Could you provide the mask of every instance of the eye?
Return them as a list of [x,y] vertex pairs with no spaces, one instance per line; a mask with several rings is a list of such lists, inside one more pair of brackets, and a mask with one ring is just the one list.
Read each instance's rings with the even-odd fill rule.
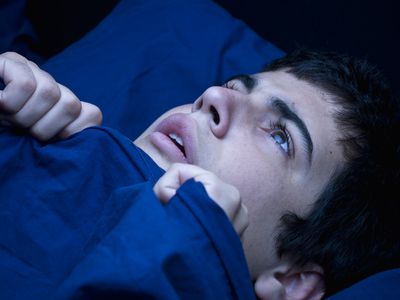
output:
[[223,87],[234,90],[238,90],[238,82],[234,80],[231,80],[227,82],[222,85],[222,87]]
[[285,125],[280,123],[271,123],[269,133],[271,137],[275,142],[288,156],[291,156],[291,139],[290,135],[287,130]]

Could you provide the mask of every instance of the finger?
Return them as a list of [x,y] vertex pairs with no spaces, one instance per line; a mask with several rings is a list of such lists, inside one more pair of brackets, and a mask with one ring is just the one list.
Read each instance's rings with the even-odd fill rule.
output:
[[58,135],[58,137],[63,139],[83,130],[84,129],[92,126],[96,126],[101,125],[102,121],[102,113],[100,109],[96,106],[92,104],[85,102],[81,102],[82,106],[79,116],[62,130]]
[[38,122],[33,125],[30,129],[31,134],[41,141],[46,141],[54,137],[69,124],[79,117],[81,109],[81,103],[77,97],[67,88],[65,86],[59,85],[61,92],[61,97],[59,101],[53,106],[51,110],[44,115]]
[[240,208],[237,213],[234,220],[233,221],[233,225],[235,230],[238,234],[240,237],[249,225],[249,221],[248,210],[246,206],[242,204],[241,204]]
[[193,178],[206,172],[206,171],[196,166],[187,164],[177,163],[173,163],[167,171],[158,181],[154,187],[154,191],[158,198],[164,203],[168,202],[176,193],[177,189],[185,182],[189,179]]
[[179,188],[181,184],[179,179],[178,170],[176,169],[170,169],[157,181],[158,182],[154,185],[153,190],[158,199],[163,203],[167,203],[176,193],[177,189]]
[[31,69],[26,63],[11,59],[6,55],[0,55],[0,78],[5,82],[5,88],[0,91],[0,110],[10,114],[18,112],[34,92],[36,88],[36,80]]
[[33,125],[49,111],[57,102],[61,96],[61,92],[60,87],[51,75],[40,69],[37,65],[32,62],[27,62],[31,69],[35,77],[37,85],[35,91],[21,109],[15,114],[9,117],[10,121],[23,127],[27,128]]

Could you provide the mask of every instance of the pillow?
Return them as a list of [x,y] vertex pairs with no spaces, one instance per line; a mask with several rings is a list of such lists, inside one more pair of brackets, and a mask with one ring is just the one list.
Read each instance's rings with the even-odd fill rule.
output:
[[81,100],[97,104],[103,111],[104,125],[117,129],[133,140],[160,115],[171,107],[192,102],[209,86],[217,84],[238,73],[255,73],[272,60],[283,55],[283,51],[261,38],[244,23],[234,18],[212,1],[198,0],[170,0],[136,1],[122,0],[102,22],[81,39],[41,66],[48,71],[59,81],[74,91]]

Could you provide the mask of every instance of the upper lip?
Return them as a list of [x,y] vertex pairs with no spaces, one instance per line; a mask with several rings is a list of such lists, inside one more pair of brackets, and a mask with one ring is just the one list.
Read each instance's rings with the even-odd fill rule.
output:
[[160,122],[157,126],[155,130],[167,136],[174,134],[181,138],[183,143],[184,153],[188,162],[189,163],[193,163],[195,142],[195,125],[193,120],[187,114],[181,113],[177,113],[169,116]]

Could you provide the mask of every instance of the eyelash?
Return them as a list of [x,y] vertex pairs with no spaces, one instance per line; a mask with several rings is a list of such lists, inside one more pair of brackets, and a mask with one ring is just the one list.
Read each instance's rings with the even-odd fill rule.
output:
[[[272,138],[272,134],[275,130],[279,130],[283,132],[285,136],[285,138],[287,142],[287,153],[286,151],[282,149],[290,158],[292,155],[292,140],[290,135],[286,127],[286,124],[279,122],[271,121],[270,124],[270,130],[271,130],[270,134]],[[275,143],[279,145],[278,146],[282,148],[276,141]]]
[[227,81],[229,82],[225,82],[222,86],[226,88],[234,90],[238,90],[237,86],[237,82],[235,81]]

